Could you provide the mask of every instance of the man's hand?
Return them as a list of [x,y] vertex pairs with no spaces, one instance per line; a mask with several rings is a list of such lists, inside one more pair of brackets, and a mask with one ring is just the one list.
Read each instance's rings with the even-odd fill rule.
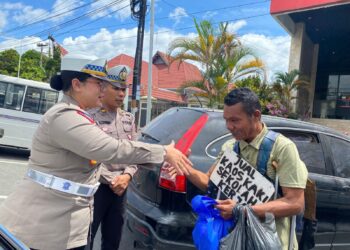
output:
[[187,157],[174,147],[174,142],[172,142],[172,143],[166,146],[165,145],[166,153],[164,160],[166,161],[176,170],[177,174],[181,175],[186,174],[184,175],[189,175],[189,171],[188,169],[192,167],[193,164],[189,160]]
[[120,196],[124,193],[128,186],[131,179],[130,175],[128,174],[121,174],[123,175],[116,176],[112,181],[109,186],[113,191],[113,192],[119,196]]
[[237,202],[233,200],[229,199],[225,199],[227,200],[217,200],[218,204],[214,206],[221,211],[220,212],[221,217],[222,217],[227,220],[228,219],[232,218],[233,214],[232,213],[233,208],[236,206]]

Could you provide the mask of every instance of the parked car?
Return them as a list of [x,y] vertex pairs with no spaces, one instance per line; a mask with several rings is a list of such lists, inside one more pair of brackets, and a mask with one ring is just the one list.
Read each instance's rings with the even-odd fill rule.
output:
[[[316,245],[315,249],[350,249],[350,138],[331,129],[310,123],[300,121],[268,116],[263,116],[263,120],[270,129],[281,133],[294,141],[298,148],[300,156],[307,166],[310,178],[316,182],[317,192],[317,213],[318,227],[315,237]],[[140,168],[134,177],[127,194],[127,212],[126,227],[133,239],[135,249],[175,249],[180,250],[194,249],[192,237],[192,231],[196,221],[196,216],[192,211],[190,204],[191,199],[202,192],[184,178],[178,178],[175,183],[163,177],[161,165],[150,168]],[[208,118],[205,125],[191,147],[190,160],[194,163],[194,167],[204,172],[212,165],[224,142],[233,137],[225,127],[222,111],[205,109],[185,108],[172,108],[158,117],[142,130],[139,140],[150,143],[167,144],[172,140],[178,141],[182,137],[200,117],[207,116]]]
[[0,224],[0,249],[3,250],[31,250],[26,246],[22,243],[22,242],[17,239],[5,228]]

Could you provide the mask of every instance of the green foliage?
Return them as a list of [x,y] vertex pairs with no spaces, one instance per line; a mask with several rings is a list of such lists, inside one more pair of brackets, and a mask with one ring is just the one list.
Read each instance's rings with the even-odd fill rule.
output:
[[[21,64],[20,77],[22,78],[39,81],[43,81],[46,79],[46,75],[44,69],[40,67],[40,61],[41,53],[35,50],[27,50],[22,56]],[[43,57],[43,62],[44,60],[44,55]]]
[[54,47],[53,56],[52,58],[48,58],[48,59],[45,66],[46,78],[48,80],[58,72],[60,71],[61,57],[60,51],[58,47]]
[[262,107],[262,112],[263,114],[267,114],[270,112],[267,108],[267,104],[271,102],[274,98],[272,91],[271,86],[266,83],[267,82],[262,82],[261,78],[257,76],[249,76],[246,78],[242,79],[235,82],[235,87],[246,87],[250,89],[256,93],[259,98],[260,103]]
[[10,50],[7,50],[0,52],[0,74],[1,74],[12,76],[17,76],[18,65],[19,59],[19,55],[17,51],[13,49],[8,49]]
[[[20,77],[22,78],[39,81],[47,81],[60,70],[61,57],[59,48],[55,48],[53,52],[53,56],[54,57],[50,58],[43,54],[43,56],[39,51],[33,50],[29,50],[24,53],[21,58]],[[18,70],[19,55],[17,51],[13,49],[11,49],[0,52],[0,74],[8,75],[13,76],[17,76]],[[41,56],[42,58],[42,67],[40,64]]]
[[292,111],[292,100],[296,99],[296,95],[295,97],[296,91],[300,88],[307,88],[309,85],[309,81],[305,79],[302,78],[304,77],[299,77],[299,71],[297,70],[293,70],[290,72],[280,72],[276,73],[276,77],[272,87],[275,96],[279,98],[290,114]]
[[169,45],[168,54],[171,59],[171,63],[175,61],[182,62],[186,60],[191,60],[200,63],[204,69],[202,81],[185,83],[181,86],[180,91],[187,87],[194,87],[198,88],[202,91],[196,95],[207,98],[209,107],[222,107],[223,102],[223,98],[229,91],[228,85],[244,76],[254,73],[258,74],[264,72],[262,62],[252,54],[248,48],[243,47],[238,38],[235,34],[228,32],[228,23],[220,23],[219,27],[214,27],[212,23],[205,20],[198,23],[195,19],[194,21],[197,32],[196,38],[180,38],[176,39]]

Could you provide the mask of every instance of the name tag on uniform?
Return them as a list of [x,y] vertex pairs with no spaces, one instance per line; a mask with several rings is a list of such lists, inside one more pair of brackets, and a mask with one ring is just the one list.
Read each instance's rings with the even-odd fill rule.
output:
[[99,121],[99,125],[103,125],[106,124],[107,125],[111,124],[111,121]]

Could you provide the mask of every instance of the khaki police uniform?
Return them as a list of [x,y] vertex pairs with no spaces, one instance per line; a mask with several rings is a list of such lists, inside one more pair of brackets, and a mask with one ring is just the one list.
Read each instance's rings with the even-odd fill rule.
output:
[[[101,228],[102,242],[102,249],[106,250],[109,249],[113,250],[118,249],[121,237],[124,218],[125,192],[120,196],[114,193],[109,186],[109,185],[115,177],[124,174],[129,174],[131,178],[137,170],[136,165],[116,164],[101,164],[101,175],[100,180],[101,184],[94,197],[94,212],[93,221],[91,229],[92,233],[91,250],[93,247],[93,241],[99,227]],[[119,139],[136,140],[137,135],[135,125],[135,120],[132,114],[121,109],[112,112],[108,111],[104,108],[98,108],[88,111],[102,130],[109,135],[115,138]]]
[[[96,122],[100,129],[112,137],[117,139],[136,140],[137,136],[135,125],[134,115],[121,109],[118,109],[118,112],[110,112],[103,108],[97,108],[88,111],[88,112]],[[113,180],[115,176],[126,173],[132,177],[138,168],[134,165],[120,164],[101,164],[101,175],[100,182],[105,184],[109,184]]]
[[[99,181],[98,165],[93,160],[110,164],[118,163],[122,164],[161,163],[164,159],[165,147],[158,145],[152,145],[126,140],[117,140],[109,136],[98,127],[85,111],[80,108],[75,100],[65,94],[62,101],[52,107],[43,117],[33,138],[31,154],[28,165],[29,168],[79,183],[93,185]],[[92,197],[83,197],[47,188],[25,177],[15,190],[3,203],[0,210],[0,223],[31,248],[43,250],[58,250],[74,248],[86,245],[92,212]]]
[[[303,161],[300,159],[298,151],[295,144],[289,139],[282,135],[279,135],[274,143],[267,166],[267,176],[272,179],[275,179],[277,173],[279,180],[280,187],[297,188],[305,189],[308,175],[307,169]],[[248,143],[244,141],[239,141],[240,151],[240,155],[253,166],[256,167],[259,150],[261,144],[268,131],[265,123],[263,129],[252,142]],[[282,218],[276,218],[276,229],[281,241],[283,250],[288,250],[290,231],[290,217],[284,217]],[[219,154],[218,159],[228,147],[233,150],[235,140],[229,140],[223,145],[222,152]],[[298,249],[298,245],[296,237],[295,233],[293,249]],[[277,170],[271,165],[274,160],[278,165]]]

